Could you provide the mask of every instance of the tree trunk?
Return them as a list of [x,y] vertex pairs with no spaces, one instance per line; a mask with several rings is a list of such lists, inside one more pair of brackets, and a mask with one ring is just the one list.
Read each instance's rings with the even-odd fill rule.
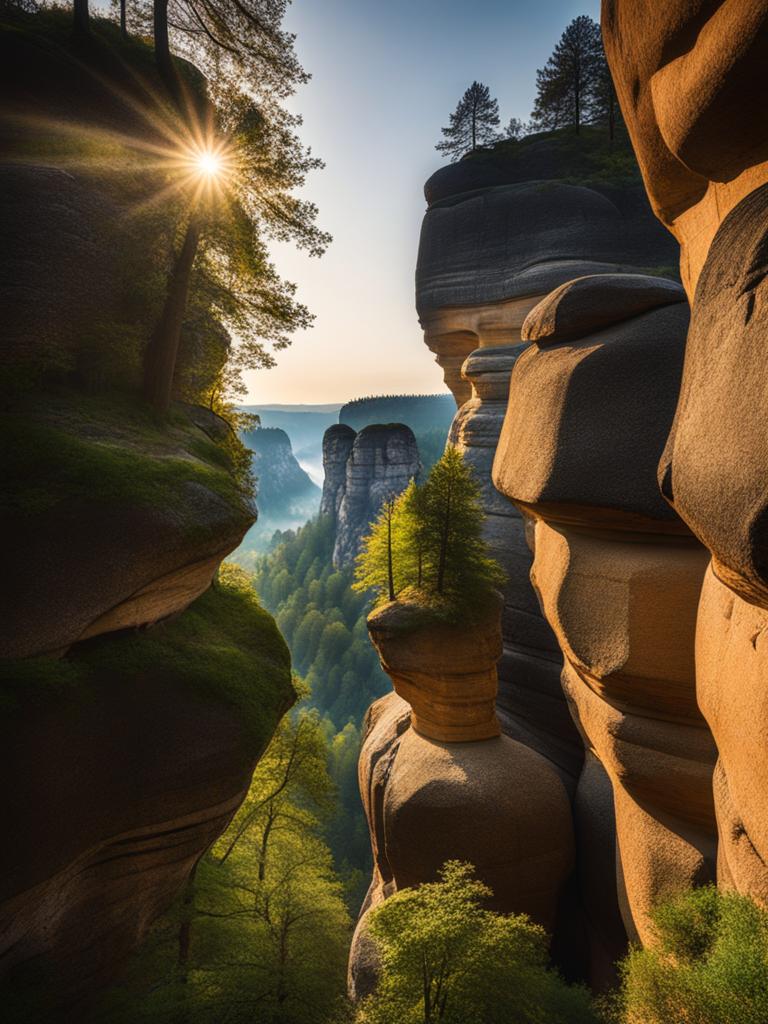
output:
[[449,488],[447,496],[444,523],[441,538],[438,569],[437,584],[437,592],[443,594],[447,557],[447,549],[450,526],[451,504],[451,491]]
[[183,244],[170,275],[167,294],[160,318],[144,357],[144,396],[158,414],[164,415],[169,409],[182,324],[186,308],[191,272],[199,241],[200,227],[197,216],[193,213],[188,224]]
[[156,64],[162,79],[175,101],[178,101],[178,82],[174,65],[170,54],[168,28],[168,0],[154,0],[153,9],[154,50]]
[[74,26],[76,34],[88,35],[90,31],[89,12],[89,5],[88,0],[74,0],[73,10],[74,16]]
[[577,136],[580,132],[581,97],[581,90],[580,71],[578,67],[575,74],[574,85],[575,111],[575,128]]
[[393,573],[392,535],[392,516],[393,510],[391,505],[388,510],[387,522],[388,526],[388,536],[387,540],[388,556],[388,581],[389,601],[395,601],[395,595]]
[[122,39],[127,39],[127,23],[126,10],[127,0],[120,0],[120,29]]

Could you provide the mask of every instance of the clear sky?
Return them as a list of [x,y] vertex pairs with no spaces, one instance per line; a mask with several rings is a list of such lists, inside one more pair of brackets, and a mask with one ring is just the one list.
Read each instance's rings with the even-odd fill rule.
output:
[[335,240],[322,260],[310,259],[281,244],[273,249],[280,274],[298,284],[299,296],[317,316],[313,329],[295,334],[291,348],[278,354],[278,367],[248,374],[249,403],[316,403],[342,401],[370,394],[443,391],[442,374],[422,340],[414,306],[414,274],[420,226],[424,210],[423,181],[444,162],[433,147],[464,89],[475,79],[487,84],[499,101],[502,126],[511,116],[528,119],[534,98],[536,69],[544,64],[568,21],[582,13],[599,19],[598,0],[293,0],[285,26],[296,33],[298,55],[313,78],[290,103],[304,118],[301,137],[326,163],[325,169],[310,176],[304,193],[319,205],[321,226],[332,233]]

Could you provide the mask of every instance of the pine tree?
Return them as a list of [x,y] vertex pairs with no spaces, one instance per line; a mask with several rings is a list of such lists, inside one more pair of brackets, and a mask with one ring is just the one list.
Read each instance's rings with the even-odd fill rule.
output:
[[623,124],[622,116],[610,70],[605,55],[601,51],[600,58],[600,64],[593,97],[592,122],[596,124],[602,125],[607,127],[611,144],[614,139],[617,126]]
[[458,450],[449,447],[432,469],[426,482],[420,486],[414,482],[391,504],[386,503],[367,537],[357,561],[355,590],[374,590],[378,601],[394,600],[405,589],[428,600],[436,596],[455,610],[479,600],[505,581],[502,570],[488,555],[482,532],[484,518],[478,486],[469,467]]
[[449,115],[449,126],[441,129],[444,139],[435,145],[437,150],[450,156],[453,160],[457,160],[466,153],[474,150],[481,146],[492,144],[498,140],[499,115],[498,102],[495,98],[491,98],[489,88],[475,80],[465,92],[453,113]]
[[578,135],[581,125],[592,119],[605,61],[599,25],[585,14],[573,20],[566,28],[544,68],[537,71],[537,94],[532,117],[538,128],[549,130],[573,125]]

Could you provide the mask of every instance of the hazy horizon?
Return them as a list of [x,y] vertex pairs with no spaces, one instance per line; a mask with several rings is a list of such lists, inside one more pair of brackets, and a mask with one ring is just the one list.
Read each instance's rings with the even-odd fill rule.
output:
[[599,20],[599,0],[541,0],[535,6],[515,0],[481,0],[470,7],[452,0],[396,0],[384,6],[371,0],[327,0],[322,5],[306,0],[292,0],[285,26],[297,34],[297,52],[313,80],[291,100],[291,108],[304,116],[301,136],[326,163],[326,169],[311,175],[303,194],[319,205],[321,226],[333,233],[334,241],[322,260],[310,259],[282,243],[272,247],[279,272],[298,286],[298,296],[317,317],[313,329],[295,334],[291,348],[277,354],[277,368],[247,373],[248,395],[243,404],[303,404],[340,403],[365,395],[445,392],[441,372],[423,341],[414,306],[414,274],[420,228],[425,206],[422,189],[426,179],[446,161],[433,148],[461,94],[475,78],[486,83],[499,102],[502,126],[513,116],[527,120],[534,100],[536,69],[544,64],[568,22],[581,13]]

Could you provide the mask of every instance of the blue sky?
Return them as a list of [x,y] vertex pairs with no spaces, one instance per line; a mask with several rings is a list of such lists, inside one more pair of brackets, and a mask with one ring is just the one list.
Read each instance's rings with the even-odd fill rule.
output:
[[293,0],[285,26],[297,33],[297,52],[313,78],[290,103],[305,118],[301,137],[326,163],[326,169],[311,176],[304,193],[319,205],[321,225],[333,234],[334,242],[322,260],[312,260],[284,245],[274,246],[275,259],[281,274],[298,284],[300,297],[317,316],[314,329],[296,334],[291,348],[279,354],[277,368],[248,374],[249,402],[334,402],[370,394],[444,391],[441,372],[423,343],[414,308],[413,281],[420,225],[424,210],[423,182],[443,162],[433,147],[464,89],[475,79],[486,83],[499,101],[502,124],[512,116],[528,119],[534,98],[536,69],[543,65],[569,20],[583,13],[599,19],[599,0],[520,0],[459,2],[452,0]]

